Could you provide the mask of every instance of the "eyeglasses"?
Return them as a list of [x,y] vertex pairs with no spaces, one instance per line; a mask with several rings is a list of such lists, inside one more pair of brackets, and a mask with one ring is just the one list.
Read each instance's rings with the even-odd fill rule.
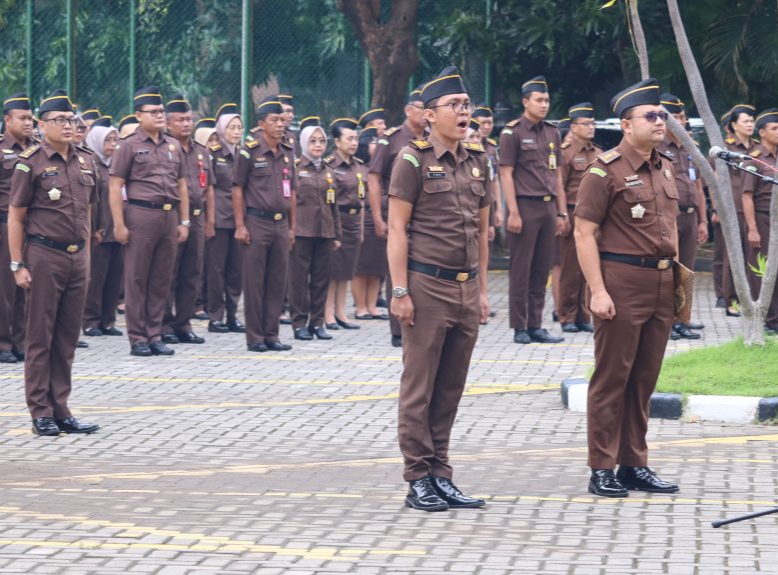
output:
[[77,118],[72,118],[59,117],[45,120],[46,122],[55,124],[58,126],[64,126],[67,124],[71,126],[76,126],[79,121]]
[[660,118],[663,122],[667,121],[669,116],[667,112],[661,111],[651,111],[640,115],[636,115],[629,118],[630,120],[643,117],[650,123],[655,123]]
[[116,137],[110,136],[105,138],[105,143],[114,143],[118,141],[118,138]]
[[326,140],[324,139],[310,139],[309,142],[309,144],[319,145],[323,145],[326,144]]
[[594,121],[586,121],[582,122],[574,122],[571,124],[587,127],[591,127],[595,126],[596,122]]
[[143,113],[147,113],[153,116],[160,116],[164,115],[165,111],[164,108],[160,108],[162,109],[144,110],[139,110],[139,112]]
[[435,106],[431,106],[430,108],[437,108],[446,107],[450,108],[455,114],[468,113],[472,113],[476,107],[472,103],[468,102],[450,102],[452,103],[443,104]]

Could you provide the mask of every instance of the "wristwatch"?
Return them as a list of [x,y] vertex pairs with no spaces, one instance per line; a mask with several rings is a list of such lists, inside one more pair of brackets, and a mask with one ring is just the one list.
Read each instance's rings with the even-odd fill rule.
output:
[[558,212],[557,217],[562,218],[566,218],[568,217],[568,213],[566,212]]
[[15,261],[11,261],[10,264],[10,268],[13,273],[14,273],[25,267],[26,267],[24,262],[22,261],[17,262]]
[[182,220],[179,224],[188,228],[191,227],[191,221],[189,220]]
[[407,288],[403,287],[394,287],[392,290],[392,297],[397,298],[401,298],[406,296],[409,292]]

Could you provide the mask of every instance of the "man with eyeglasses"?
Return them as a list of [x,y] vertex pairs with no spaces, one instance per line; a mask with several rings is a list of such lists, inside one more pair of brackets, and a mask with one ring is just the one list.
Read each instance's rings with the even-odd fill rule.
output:
[[17,286],[10,268],[10,255],[8,241],[8,216],[11,181],[15,165],[19,154],[34,144],[32,136],[33,128],[33,118],[30,101],[26,93],[16,93],[3,101],[3,130],[0,134],[0,150],[2,157],[0,164],[0,363],[16,363],[24,359],[24,326],[25,290]]
[[507,210],[507,233],[510,252],[509,287],[510,326],[514,331],[514,342],[519,344],[540,343],[561,343],[565,338],[552,335],[541,326],[549,273],[553,264],[556,236],[569,234],[569,223],[564,190],[559,167],[561,142],[558,128],[545,120],[550,106],[547,82],[542,75],[522,84],[522,102],[524,112],[520,119],[509,122],[503,130],[500,139],[500,181],[503,188]]
[[579,187],[576,208],[575,236],[579,261],[591,293],[590,310],[594,317],[595,368],[588,387],[587,427],[588,431],[588,464],[592,471],[588,487],[590,493],[608,497],[627,497],[629,490],[668,493],[679,491],[676,484],[662,480],[648,467],[647,428],[651,395],[655,388],[675,314],[674,278],[673,269],[678,252],[677,215],[679,198],[671,160],[658,150],[665,136],[667,113],[661,108],[659,87],[656,79],[647,79],[622,91],[611,100],[611,107],[621,120],[623,139],[617,147],[598,156],[585,173]]
[[[566,211],[570,214],[574,213],[579,185],[586,170],[602,150],[594,141],[595,125],[593,105],[588,101],[574,105],[569,109],[570,127],[570,140],[562,145],[561,164],[560,169],[567,202]],[[592,332],[591,318],[585,300],[585,281],[578,260],[573,233],[558,238],[561,260],[559,318],[564,333]],[[575,222],[571,222],[573,230]]]
[[481,322],[488,318],[487,278],[489,213],[492,200],[493,178],[490,161],[482,145],[464,142],[473,109],[467,90],[455,66],[445,69],[419,91],[425,118],[431,128],[429,139],[413,139],[408,146],[402,148],[392,171],[389,193],[389,225],[388,252],[390,271],[394,284],[391,311],[401,323],[403,339],[403,371],[400,387],[398,422],[398,438],[405,465],[403,478],[410,483],[405,506],[426,511],[482,507],[485,500],[466,496],[452,483],[453,471],[449,461],[449,440]]
[[[421,86],[411,92],[404,110],[407,118],[402,125],[386,130],[378,140],[373,156],[370,161],[368,177],[368,196],[371,214],[373,218],[376,236],[381,239],[386,238],[388,229],[386,222],[388,210],[388,193],[392,169],[400,150],[413,140],[423,139],[427,123],[424,113],[424,106],[420,96]],[[397,348],[402,346],[402,334],[400,324],[393,315],[382,315],[373,319],[390,319],[391,344]],[[387,276],[387,305],[391,306],[391,278]],[[386,258],[382,257],[381,266],[386,276]]]
[[192,135],[194,127],[191,104],[180,94],[173,97],[166,105],[168,134],[179,142],[184,176],[187,182],[191,224],[187,239],[178,245],[170,292],[167,302],[162,331],[162,343],[202,344],[206,340],[194,333],[191,323],[201,282],[204,258],[204,242],[215,235],[215,215],[213,181],[210,158],[207,149],[195,141]]
[[[187,182],[180,142],[164,133],[166,127],[165,110],[158,87],[151,86],[139,89],[134,96],[135,114],[138,121],[138,130],[121,140],[113,158],[110,171],[110,201],[116,239],[125,246],[125,275],[124,289],[127,329],[132,355],[142,357],[157,355],[173,355],[174,351],[161,341],[162,326],[179,244],[187,240],[191,223]],[[123,207],[122,188],[126,188],[127,206]]]
[[89,270],[90,215],[97,201],[96,168],[92,155],[72,145],[76,122],[71,102],[64,90],[56,90],[41,102],[39,110],[43,141],[20,153],[12,175],[8,230],[9,236],[10,266],[16,284],[27,291],[25,351],[25,395],[32,419],[32,430],[35,435],[54,436],[64,433],[93,433],[100,426],[82,422],[74,418],[67,404],[72,385],[72,366],[85,304]]

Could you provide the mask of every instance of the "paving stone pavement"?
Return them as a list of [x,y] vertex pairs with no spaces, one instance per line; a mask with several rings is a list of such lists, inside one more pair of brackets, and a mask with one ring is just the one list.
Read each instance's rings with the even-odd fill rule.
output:
[[[90,338],[91,349],[77,351],[72,407],[79,416],[104,426],[97,435],[36,438],[30,434],[20,366],[0,366],[0,574],[20,573],[164,575],[242,573],[298,575],[332,573],[473,574],[723,574],[778,573],[778,515],[713,530],[709,521],[773,507],[778,483],[778,430],[770,426],[651,420],[651,464],[665,476],[679,481],[683,490],[675,496],[633,494],[626,500],[595,499],[586,493],[585,415],[565,411],[560,405],[559,381],[590,369],[593,352],[591,336],[576,334],[560,345],[514,345],[508,325],[506,273],[492,273],[491,298],[498,315],[482,330],[454,431],[452,449],[457,483],[467,492],[487,497],[485,509],[429,514],[403,508],[404,486],[396,440],[396,404],[401,351],[390,347],[387,322],[363,321],[361,331],[337,331],[333,342],[293,342],[289,326],[281,334],[296,347],[287,354],[249,354],[241,334],[207,334],[204,321],[195,328],[208,338],[206,345],[177,345],[174,358],[133,358],[125,338]],[[700,342],[670,342],[668,354],[733,338],[739,322],[714,309],[710,275],[699,274],[695,318],[707,324]]]

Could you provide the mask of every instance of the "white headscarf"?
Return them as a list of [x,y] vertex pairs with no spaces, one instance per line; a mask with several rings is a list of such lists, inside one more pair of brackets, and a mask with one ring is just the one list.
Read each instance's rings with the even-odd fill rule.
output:
[[224,114],[219,117],[216,123],[216,132],[218,135],[222,145],[234,155],[236,146],[227,142],[225,138],[226,129],[230,122],[235,118],[240,118],[240,115],[236,114]]
[[200,127],[195,130],[194,137],[195,141],[199,144],[205,147],[208,147],[208,142],[212,134],[215,133],[215,129],[207,127]]
[[93,126],[86,135],[85,142],[88,147],[95,153],[103,164],[110,167],[111,157],[104,156],[104,148],[105,140],[111,132],[118,134],[117,130],[113,127]]
[[323,156],[318,158],[314,158],[309,155],[308,148],[309,141],[315,131],[320,130],[325,140],[325,150],[326,152],[327,140],[327,135],[323,128],[319,126],[308,126],[302,130],[300,136],[300,146],[302,151],[302,155],[314,163],[315,166],[318,170],[321,166]]

